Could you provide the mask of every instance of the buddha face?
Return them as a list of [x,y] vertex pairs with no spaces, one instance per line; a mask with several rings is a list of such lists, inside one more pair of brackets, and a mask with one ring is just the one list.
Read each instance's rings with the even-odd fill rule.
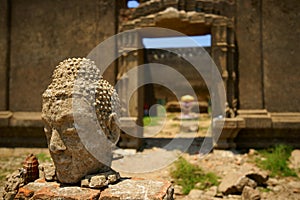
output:
[[[84,58],[73,58],[62,61],[55,69],[53,73],[53,80],[43,94],[42,118],[45,123],[45,132],[47,139],[49,150],[56,168],[56,174],[59,181],[63,183],[76,183],[86,175],[102,171],[108,170],[111,165],[112,154],[111,149],[111,143],[116,143],[119,136],[119,129],[117,124],[119,105],[119,99],[116,92],[113,88],[107,81],[103,79],[98,68],[91,60]],[[99,132],[98,124],[102,131]]]
[[65,116],[58,121],[51,121],[51,125],[47,120],[44,119],[45,123],[45,128],[44,128],[50,153],[56,168],[56,175],[59,181],[63,183],[76,183],[80,181],[85,175],[107,170],[110,168],[106,166],[93,157],[86,149],[82,143],[79,136],[77,131],[74,125],[74,121],[72,116]]

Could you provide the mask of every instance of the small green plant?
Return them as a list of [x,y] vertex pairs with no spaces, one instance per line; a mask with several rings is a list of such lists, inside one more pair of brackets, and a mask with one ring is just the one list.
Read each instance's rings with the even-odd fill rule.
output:
[[44,153],[40,153],[36,155],[37,158],[39,162],[44,162],[51,161],[51,158],[49,157],[50,156]]
[[180,127],[180,124],[178,123],[171,123],[170,126],[173,127]]
[[290,169],[288,166],[288,160],[291,154],[292,148],[292,147],[285,145],[278,145],[274,147],[264,150],[259,150],[258,152],[261,157],[257,157],[255,160],[256,164],[261,168],[270,171],[270,175],[271,177],[280,176],[297,176],[294,170]]
[[265,193],[272,191],[270,188],[264,187],[258,187],[258,190],[261,192],[267,192]]
[[158,125],[161,118],[157,117],[152,117],[146,116],[143,118],[143,122],[144,126],[154,126]]
[[212,186],[219,185],[218,178],[214,173],[205,173],[200,167],[193,165],[184,159],[184,158],[180,157],[175,163],[175,167],[170,173],[176,184],[182,186],[183,190],[183,194],[187,194],[194,188],[203,190]]

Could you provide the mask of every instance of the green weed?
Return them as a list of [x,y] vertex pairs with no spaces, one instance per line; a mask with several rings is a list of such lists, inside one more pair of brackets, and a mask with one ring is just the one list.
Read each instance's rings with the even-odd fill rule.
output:
[[272,191],[272,190],[266,187],[258,187],[258,190],[261,192],[268,192]]
[[50,156],[45,153],[40,153],[36,155],[37,158],[40,164],[42,162],[46,162],[49,161],[47,162],[51,161],[51,160]]
[[218,179],[218,177],[213,173],[205,173],[200,167],[193,165],[184,159],[184,158],[180,157],[175,163],[175,167],[170,173],[176,184],[182,186],[183,190],[183,194],[187,194],[194,188],[203,190],[208,188],[219,184]]
[[278,146],[264,150],[259,150],[258,152],[261,157],[256,157],[255,161],[258,166],[259,167],[266,170],[270,171],[270,175],[271,177],[280,176],[297,176],[294,170],[290,169],[288,166],[288,160],[291,154],[292,149],[290,146],[284,145],[276,145]]
[[151,117],[147,116],[143,118],[143,122],[144,126],[154,126],[159,125],[159,121],[162,119],[159,117]]

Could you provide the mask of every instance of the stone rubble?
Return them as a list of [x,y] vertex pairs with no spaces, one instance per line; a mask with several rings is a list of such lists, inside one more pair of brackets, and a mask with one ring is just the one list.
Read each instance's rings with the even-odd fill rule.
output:
[[[189,194],[185,196],[180,193],[180,188],[176,185],[174,186],[175,190],[175,199],[184,200],[194,200],[198,199],[211,200],[219,200],[223,199],[234,200],[256,200],[260,199],[264,200],[275,199],[283,200],[290,199],[295,200],[300,198],[300,182],[298,178],[290,177],[269,177],[267,172],[255,166],[255,164],[249,161],[249,158],[257,153],[255,150],[251,149],[249,153],[241,154],[236,151],[231,151],[215,150],[211,153],[201,158],[197,155],[190,155],[186,157],[191,163],[199,165],[206,171],[214,172],[221,178],[219,186],[205,190],[201,190],[195,189],[191,190]],[[291,162],[296,159],[291,157]],[[216,192],[212,191],[217,188]],[[291,155],[297,154],[295,153]]]
[[116,182],[120,179],[120,174],[117,172],[113,170],[110,170],[110,171],[97,174],[90,175],[86,175],[81,181],[81,187],[86,187],[93,188],[97,189],[102,188]]
[[161,199],[162,200],[173,200],[173,194],[174,190],[170,182],[166,181],[149,180],[139,179],[121,179],[118,183],[109,185],[108,187],[100,189],[95,189],[76,186],[71,186],[63,185],[57,182],[48,182],[43,179],[39,179],[34,182],[32,182],[20,188],[15,198],[16,199],[30,200],[45,199],[60,199],[83,200],[87,199],[104,200],[112,200],[116,199],[120,200],[131,199],[140,200],[144,199],[155,200]]
[[203,193],[205,193],[201,190],[196,189],[192,189],[189,193],[188,197],[185,199],[201,199],[203,197]]
[[290,162],[290,168],[295,169],[296,172],[299,177],[300,177],[300,150],[296,149],[297,150],[293,150],[291,153],[290,160],[289,158]]
[[245,176],[240,173],[231,173],[233,174],[229,174],[224,177],[220,185],[219,186],[218,190],[225,195],[232,194],[238,194],[242,192],[245,186],[252,187],[250,188],[255,188],[257,185],[257,183],[253,180]]
[[[3,196],[4,200],[20,199],[24,200],[51,199],[60,199],[83,200],[88,199],[103,200],[120,199],[118,200],[133,199],[145,199],[154,200],[158,199],[165,200],[173,200],[174,189],[171,182],[153,179],[129,178],[121,178],[119,173],[113,170],[110,171],[86,176],[82,179],[80,184],[72,185],[68,185],[57,182],[55,175],[55,168],[53,163],[46,162],[48,163],[42,163],[39,167],[40,178],[33,182],[24,185],[24,178],[23,180],[22,170],[17,171],[7,177],[6,187]],[[2,194],[0,198],[1,200]]]
[[40,177],[46,180],[47,181],[54,181],[56,180],[55,171],[55,167],[53,163],[42,163],[44,164],[40,164],[39,169],[40,173]]
[[24,181],[23,176],[22,177],[23,171],[20,169],[19,169],[6,177],[7,180],[5,185],[4,190],[5,191],[3,195],[3,199],[6,200],[14,199],[14,198],[18,191],[19,187],[22,187],[24,185]]
[[164,181],[149,180],[137,179],[126,179],[124,180],[123,180],[117,184],[113,185],[109,185],[107,189],[106,189],[102,192],[101,193],[99,200],[103,200],[118,199],[122,200],[129,199],[134,199],[139,200],[145,199],[154,200],[158,199],[165,200],[172,200],[173,198],[173,194],[174,190],[170,182]]
[[258,190],[248,186],[246,186],[243,188],[242,195],[242,200],[259,200],[261,199],[260,192]]
[[[256,154],[255,150],[251,150],[246,154],[240,154],[236,152],[215,150],[213,152],[201,158],[197,155],[185,154],[188,161],[194,164],[200,165],[206,172],[210,171],[216,173],[220,178],[220,183],[219,187],[214,186],[205,190],[192,190],[189,195],[182,195],[182,186],[174,185],[174,189],[169,182],[170,189],[174,191],[175,200],[196,200],[200,199],[207,200],[219,200],[223,199],[232,200],[251,199],[256,199],[267,200],[274,199],[285,200],[287,199],[296,200],[300,199],[300,182],[298,178],[290,177],[273,177],[267,178],[268,174],[264,171],[255,167],[255,165],[248,160],[249,156]],[[242,176],[235,180],[240,180],[240,186],[243,182],[241,179],[247,180],[253,183],[253,180],[257,186],[255,187],[246,185],[237,187],[241,191],[237,194],[223,194],[220,190],[221,183],[225,184],[225,182],[230,183],[234,173],[238,173]],[[102,199],[110,197],[116,198],[116,194],[124,195],[121,191],[117,192],[118,184],[122,183],[119,188],[125,188],[123,181],[131,180],[132,185],[138,181],[130,179],[122,179],[122,181],[110,187],[108,187],[100,193],[98,198],[102,197]],[[169,181],[173,180],[163,173],[169,169],[165,169],[145,175],[146,174],[139,176],[150,180],[158,180],[162,179]],[[91,190],[84,190],[87,191],[93,191],[95,190],[100,191],[100,189],[85,188]],[[122,153],[119,149],[118,154],[128,153],[127,151]],[[168,193],[168,190],[164,190],[165,197]],[[130,154],[134,154],[138,152],[130,151]],[[40,167],[45,166],[45,163],[41,163]],[[48,174],[51,174],[51,170],[48,170]],[[12,199],[8,195],[6,199]],[[46,170],[47,167],[44,167],[44,173]],[[124,174],[120,173],[125,178]],[[106,194],[111,194],[109,195],[103,196]]]
[[25,200],[46,199],[70,199],[74,200],[93,199],[101,199],[105,200],[116,199],[122,200],[129,199],[145,199],[154,200],[158,199],[165,200],[173,200],[174,189],[171,183],[172,182],[147,179],[135,178],[121,178],[119,173],[112,170],[105,173],[101,173],[92,175],[88,175],[81,181],[81,185],[67,185],[57,182],[55,175],[55,170],[52,163],[44,163],[39,166],[41,177],[35,181],[24,185],[22,177],[21,171],[17,171],[8,178],[7,184],[3,198],[4,200],[21,199]]
[[19,191],[16,197],[16,199],[32,200],[37,199],[70,199],[74,200],[93,199],[98,199],[100,195],[100,190],[97,190],[88,188],[84,188],[76,186],[64,186],[56,182],[47,182],[44,180],[40,179],[38,180],[30,183],[19,189]]

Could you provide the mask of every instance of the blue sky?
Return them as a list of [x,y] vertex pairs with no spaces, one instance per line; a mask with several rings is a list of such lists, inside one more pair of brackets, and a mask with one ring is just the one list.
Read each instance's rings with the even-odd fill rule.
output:
[[198,47],[196,46],[206,47],[211,46],[211,35],[204,35],[202,36],[198,36],[180,37],[176,37],[156,38],[144,38],[143,40],[143,44],[144,44],[146,48],[163,48],[161,47],[168,48],[188,47]]
[[138,6],[140,4],[138,2],[134,0],[132,0],[128,1],[128,5],[127,3],[128,8],[134,8]]

